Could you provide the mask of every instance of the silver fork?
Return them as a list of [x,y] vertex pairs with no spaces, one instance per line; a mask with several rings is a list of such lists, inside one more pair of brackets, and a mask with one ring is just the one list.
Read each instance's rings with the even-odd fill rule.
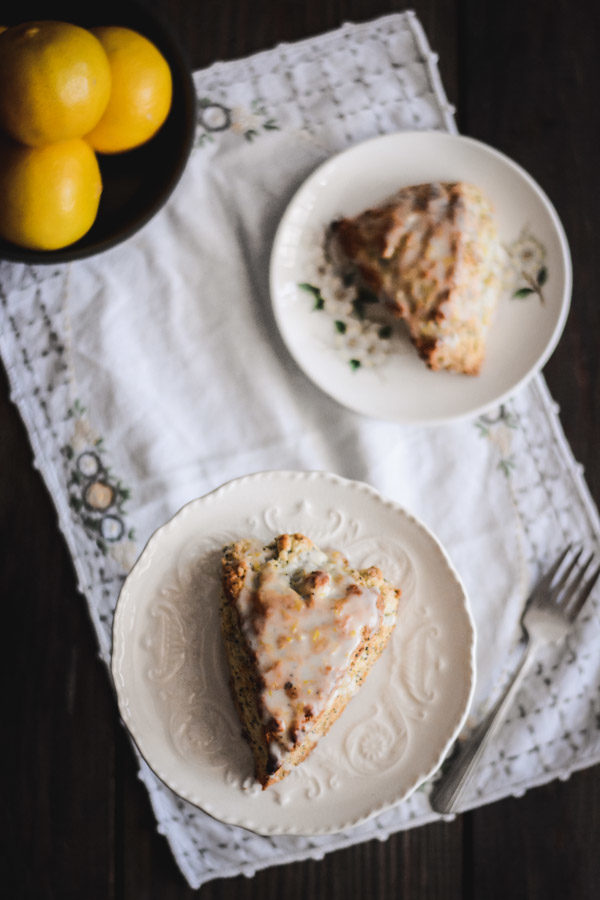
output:
[[525,649],[518,666],[501,696],[488,714],[459,748],[456,756],[450,759],[442,776],[433,786],[429,799],[433,810],[447,814],[456,811],[465,787],[488,745],[505,720],[505,715],[513,700],[530,663],[541,646],[559,641],[567,634],[600,576],[600,565],[586,580],[586,575],[593,560],[593,554],[580,566],[579,561],[583,551],[579,549],[571,560],[566,560],[573,552],[573,546],[569,545],[534,588],[528,599],[521,621]]

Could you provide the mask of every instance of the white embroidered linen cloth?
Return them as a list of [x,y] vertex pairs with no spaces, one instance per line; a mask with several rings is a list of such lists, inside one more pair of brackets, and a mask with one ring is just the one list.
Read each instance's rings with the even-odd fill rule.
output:
[[[170,202],[150,224],[124,244],[92,259],[60,267],[1,266],[2,327],[0,349],[15,401],[28,428],[36,462],[51,493],[95,627],[102,659],[109,662],[112,614],[122,578],[150,534],[186,502],[235,477],[266,469],[326,470],[367,482],[421,518],[441,539],[468,589],[478,632],[478,675],[474,716],[498,684],[517,644],[519,615],[530,581],[567,541],[580,539],[597,550],[600,530],[597,513],[560,428],[556,409],[540,376],[505,404],[487,415],[433,428],[407,427],[363,418],[340,407],[306,379],[289,357],[276,330],[269,305],[268,262],[274,231],[293,192],[316,166],[337,151],[374,135],[405,129],[456,130],[431,51],[415,14],[406,12],[271,50],[242,61],[216,64],[194,76],[199,99],[198,138],[186,171]],[[594,650],[600,633],[597,593],[566,643],[543,653],[522,688],[517,710],[487,754],[465,800],[465,809],[527,788],[600,761],[600,659]],[[316,837],[263,837],[221,823],[177,797],[140,760],[140,776],[149,792],[158,823],[190,885],[310,857],[436,819],[424,790],[368,822],[340,834]]]

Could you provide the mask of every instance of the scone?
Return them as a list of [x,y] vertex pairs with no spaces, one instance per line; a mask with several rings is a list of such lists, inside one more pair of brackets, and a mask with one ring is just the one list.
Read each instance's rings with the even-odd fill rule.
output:
[[396,622],[400,591],[385,580],[377,567],[359,571],[351,568],[341,553],[334,551],[326,553],[318,549],[309,538],[299,534],[282,534],[266,547],[254,540],[243,540],[224,548],[222,562],[223,589],[222,630],[230,669],[232,694],[247,738],[253,751],[256,778],[264,788],[282,779],[311,753],[320,738],[326,733],[354,695],[386,645]]
[[445,369],[468,374],[478,374],[484,358],[486,338],[501,291],[503,254],[490,202],[477,187],[463,182],[449,183],[434,182],[403,188],[382,205],[366,211],[354,218],[344,218],[332,224],[333,245],[345,263],[357,272],[362,283],[407,323],[412,342],[431,370]]

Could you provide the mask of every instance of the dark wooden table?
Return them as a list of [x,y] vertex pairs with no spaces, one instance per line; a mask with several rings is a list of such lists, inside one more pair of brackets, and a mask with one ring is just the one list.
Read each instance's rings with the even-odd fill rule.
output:
[[[0,591],[5,616],[14,622],[4,638],[5,691],[4,744],[9,756],[4,771],[2,895],[8,898],[183,898],[191,895],[155,825],[146,793],[137,778],[132,750],[119,723],[106,672],[97,657],[92,629],[45,487],[31,464],[31,452],[23,425],[10,402],[3,372],[0,378],[0,500],[3,557]],[[563,426],[597,503],[600,499],[600,373],[598,347],[600,324],[598,243],[600,103],[599,6],[591,0],[487,3],[480,0],[417,0],[413,5],[440,60],[441,74],[450,100],[457,105],[459,130],[499,148],[527,168],[555,202],[570,240],[574,266],[573,305],[563,338],[544,372],[560,408]],[[201,890],[202,898],[452,898],[585,900],[600,897],[600,769],[596,767],[533,791],[521,799],[509,799],[467,814],[450,824],[436,824],[332,854],[324,860],[268,869],[249,881],[242,877],[210,883]],[[147,4],[168,19],[196,68],[334,28],[346,20],[366,20],[399,8],[387,0],[148,0]]]

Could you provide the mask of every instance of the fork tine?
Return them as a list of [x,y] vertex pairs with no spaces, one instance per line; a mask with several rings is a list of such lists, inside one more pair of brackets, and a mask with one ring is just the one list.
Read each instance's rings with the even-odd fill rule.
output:
[[567,567],[562,576],[552,590],[552,600],[558,600],[560,593],[567,584],[570,577],[579,560],[583,551],[583,547],[581,547]]
[[[600,565],[599,565],[582,587],[579,594],[568,611],[568,615],[571,622],[573,622],[579,614],[582,608],[597,582],[600,576]],[[591,562],[591,556],[589,562]]]
[[540,579],[535,586],[530,595],[530,603],[535,604],[544,597],[545,593],[550,586],[555,576],[569,553],[571,552],[573,545],[569,544],[551,567]]
[[[593,560],[593,554],[591,554],[586,561],[582,564],[577,572],[570,582],[567,580],[582,551],[580,550],[572,564],[559,583],[556,587],[556,592],[553,599],[557,600],[558,606],[565,610],[575,595],[584,578],[589,567]],[[564,592],[562,596],[558,595],[564,586]]]

